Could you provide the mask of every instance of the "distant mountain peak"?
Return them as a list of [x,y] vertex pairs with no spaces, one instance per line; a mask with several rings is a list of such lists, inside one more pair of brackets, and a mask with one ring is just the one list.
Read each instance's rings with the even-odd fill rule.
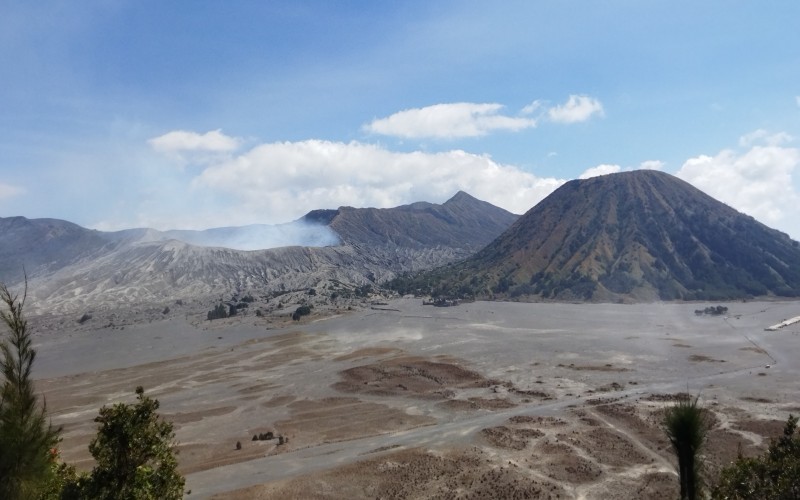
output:
[[475,200],[477,199],[471,195],[463,190],[460,190],[454,194],[448,201],[458,201],[462,199]]
[[443,204],[445,206],[454,204],[475,203],[487,203],[474,197],[463,190],[459,190],[458,192],[449,199]]
[[317,209],[309,212],[299,220],[303,222],[315,224],[330,225],[334,218],[340,213],[340,209]]
[[718,300],[756,296],[800,296],[800,245],[785,234],[770,228],[716,200],[684,181],[664,172],[639,170],[567,182],[517,220],[511,227],[475,256],[447,271],[442,282],[442,291],[466,286],[481,296],[520,297],[565,300]]
[[385,209],[344,207],[311,211],[298,221],[273,226],[260,224],[213,228],[200,231],[186,230],[159,231],[143,228],[106,233],[86,229],[68,222],[49,219],[0,218],[0,282],[20,284],[25,269],[31,279],[31,296],[39,311],[65,311],[88,307],[118,307],[122,304],[192,298],[208,298],[245,290],[260,293],[311,288],[330,280],[342,286],[359,286],[382,281],[397,273],[429,268],[463,259],[480,249],[510,226],[518,217],[490,204],[461,195],[463,203],[451,202],[447,206],[425,202]]
[[[444,247],[457,248],[470,254],[486,245],[516,220],[517,216],[489,203],[478,200],[464,192],[460,192],[442,205],[422,201],[396,207],[380,209],[375,208],[341,209],[331,218],[329,224],[344,242],[356,245],[420,248],[439,248]],[[317,220],[323,219],[322,214],[313,214]]]

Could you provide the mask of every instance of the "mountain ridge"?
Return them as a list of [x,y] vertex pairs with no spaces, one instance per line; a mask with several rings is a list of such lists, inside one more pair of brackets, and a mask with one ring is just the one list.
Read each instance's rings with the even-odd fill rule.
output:
[[[336,245],[312,247],[296,245],[270,249],[238,250],[217,246],[199,246],[176,238],[192,239],[198,232],[163,231],[141,228],[104,233],[53,219],[0,218],[0,229],[16,229],[13,237],[0,240],[0,256],[11,257],[0,270],[0,280],[12,286],[21,282],[24,263],[37,308],[63,310],[151,301],[254,291],[267,293],[309,288],[332,282],[360,286],[382,282],[401,272],[425,269],[462,259],[476,251],[510,225],[517,216],[464,194],[441,205],[423,202],[389,209],[361,209],[344,207],[334,211],[320,210],[308,214],[323,214],[319,221],[329,220],[327,225],[316,223],[315,228],[322,228],[338,237]],[[210,233],[236,233],[230,228],[215,228]],[[40,241],[49,234],[49,244],[42,246]]]
[[494,241],[465,261],[428,276],[426,286],[434,286],[440,293],[451,292],[489,297],[570,300],[628,301],[725,299],[758,296],[800,296],[800,247],[787,235],[770,228],[718,201],[683,181],[663,172],[641,170],[571,181],[562,186],[522,216]]
[[419,202],[387,209],[340,207],[337,212],[330,220],[329,225],[345,243],[357,246],[399,246],[415,248],[428,248],[440,246],[463,247],[469,252],[474,252],[486,245],[517,219],[516,215],[460,191],[441,205],[425,202]]

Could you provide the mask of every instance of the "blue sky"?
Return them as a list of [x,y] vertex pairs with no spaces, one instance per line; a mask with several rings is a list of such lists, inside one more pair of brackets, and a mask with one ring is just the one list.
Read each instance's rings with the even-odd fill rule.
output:
[[313,209],[344,205],[385,207],[422,200],[442,203],[459,189],[521,214],[566,180],[622,170],[657,168],[676,175],[764,223],[800,239],[800,31],[796,27],[800,2],[679,1],[505,2],[435,1],[376,2],[132,1],[31,2],[0,0],[0,216],[54,217],[101,229],[147,226],[162,229],[287,222]]

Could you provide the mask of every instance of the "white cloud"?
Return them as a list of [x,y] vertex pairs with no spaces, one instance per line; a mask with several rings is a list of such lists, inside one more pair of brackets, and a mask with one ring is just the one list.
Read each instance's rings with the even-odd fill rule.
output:
[[223,134],[219,128],[202,134],[190,131],[178,130],[169,132],[161,136],[150,139],[148,143],[153,149],[178,165],[181,170],[187,165],[208,165],[217,163],[226,159],[241,146],[243,140]]
[[[624,168],[619,165],[613,164],[602,164],[588,169],[578,176],[578,179],[584,179],[626,171],[635,170],[634,168]],[[662,170],[664,166],[664,162],[657,160],[649,160],[642,162],[637,169],[656,170]]]
[[687,160],[676,175],[689,182],[713,197],[757,219],[767,225],[789,233],[794,238],[800,237],[800,194],[795,186],[793,177],[800,162],[800,150],[774,145],[752,146],[748,151],[723,150],[715,156],[703,155]]
[[567,124],[586,121],[595,116],[603,116],[604,112],[602,103],[597,99],[584,95],[570,95],[566,103],[562,105],[553,107],[548,110],[549,119],[554,122]]
[[6,200],[25,193],[25,189],[20,187],[0,182],[0,200]]
[[750,133],[746,134],[739,139],[739,145],[743,147],[747,147],[758,144],[770,146],[779,146],[793,141],[793,137],[785,132],[781,132],[772,134],[763,129],[758,129]]
[[662,170],[665,166],[665,162],[658,160],[647,160],[640,163],[639,169],[648,170]]
[[234,158],[207,168],[193,180],[193,190],[212,190],[234,201],[231,214],[256,214],[262,222],[283,222],[299,217],[314,208],[336,208],[343,205],[362,207],[390,207],[421,200],[442,202],[460,190],[516,213],[525,212],[563,183],[562,179],[540,178],[513,166],[498,164],[488,156],[472,154],[459,150],[436,153],[413,152],[405,153],[393,152],[376,145],[354,142],[348,143],[309,140],[305,141],[262,144]]
[[494,103],[461,103],[438,104],[421,108],[404,110],[385,118],[377,119],[363,127],[367,132],[406,138],[432,138],[447,139],[484,136],[493,131],[516,131],[536,126],[536,120],[529,118],[508,116],[499,113],[504,106]]
[[240,139],[228,136],[222,133],[220,128],[203,134],[199,134],[195,132],[180,130],[172,131],[158,137],[148,140],[148,143],[157,151],[164,153],[174,153],[188,151],[193,151],[214,152],[218,153],[235,151],[242,144]]
[[365,132],[411,139],[431,138],[448,139],[483,136],[496,131],[516,131],[536,127],[539,116],[531,117],[535,114],[546,115],[551,122],[566,123],[584,122],[595,116],[602,116],[604,112],[602,103],[597,99],[584,95],[570,95],[565,104],[545,109],[545,101],[536,100],[520,109],[519,117],[500,113],[505,106],[495,103],[470,103],[466,102],[438,104],[420,108],[407,109],[383,118],[376,119],[363,127]]
[[623,169],[618,165],[602,164],[595,167],[590,168],[585,171],[579,175],[578,179],[586,179],[603,175],[605,175],[619,172]]
[[795,98],[796,104],[797,104],[799,108],[800,106],[800,96],[796,96]]
[[525,115],[529,115],[534,113],[540,110],[544,104],[542,100],[536,100],[529,104],[525,106],[520,112]]

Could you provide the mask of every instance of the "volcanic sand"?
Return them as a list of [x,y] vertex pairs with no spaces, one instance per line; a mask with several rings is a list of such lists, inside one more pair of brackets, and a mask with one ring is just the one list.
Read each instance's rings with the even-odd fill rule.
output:
[[[251,317],[201,322],[179,317],[116,329],[37,331],[37,389],[44,394],[53,423],[63,426],[62,457],[85,471],[93,465],[87,446],[95,432],[94,417],[101,406],[134,399],[134,388],[140,385],[161,403],[160,413],[175,424],[180,466],[192,498],[604,498],[660,498],[677,495],[678,484],[672,455],[660,424],[665,410],[682,394],[699,395],[713,425],[705,453],[711,477],[741,449],[745,455],[755,454],[779,433],[790,411],[798,412],[800,324],[767,333],[763,328],[797,315],[800,302],[727,303],[728,316],[696,316],[693,311],[704,304],[641,304],[637,305],[474,303],[448,308],[423,307],[418,299],[397,299],[384,310],[363,309],[332,318],[314,317],[278,328],[267,320]],[[252,440],[270,431],[277,439]]]

